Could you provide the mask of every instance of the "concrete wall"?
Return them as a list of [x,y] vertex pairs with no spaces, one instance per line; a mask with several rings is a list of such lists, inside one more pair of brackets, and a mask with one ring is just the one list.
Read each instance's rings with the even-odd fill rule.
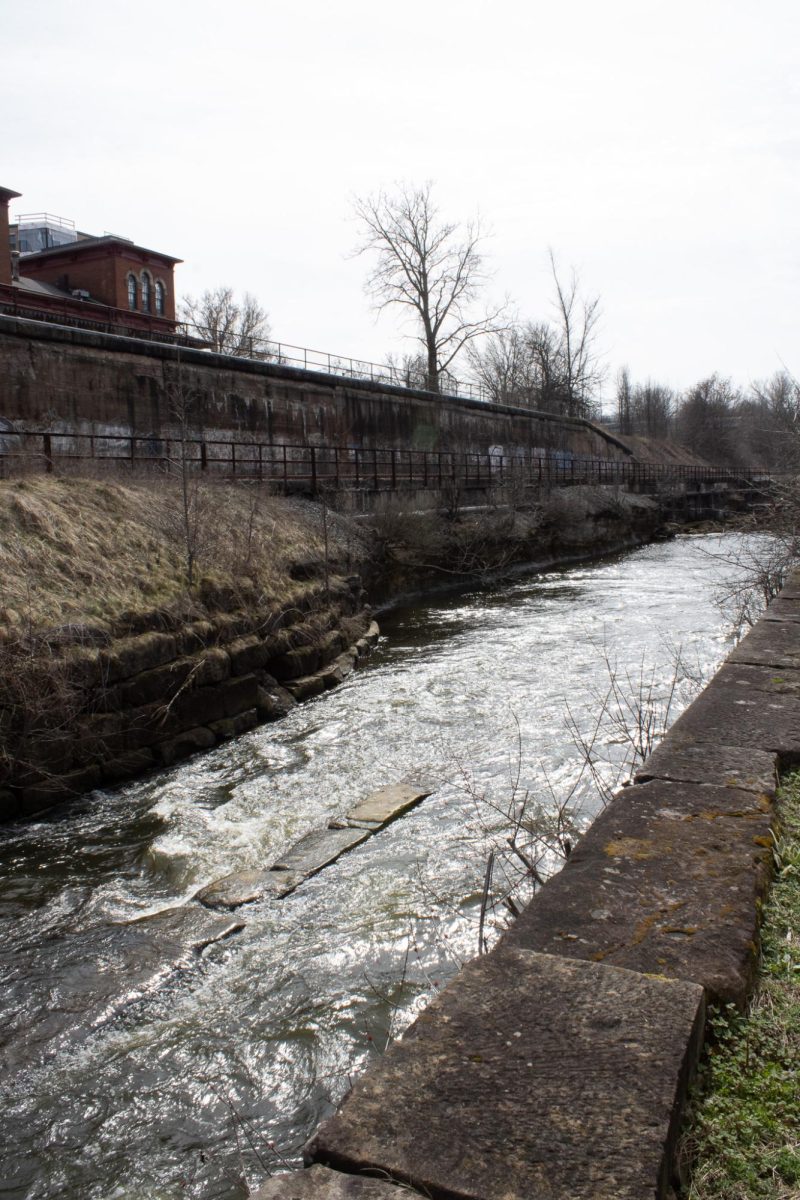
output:
[[174,400],[177,391],[191,400],[193,425],[198,433],[214,431],[252,435],[262,441],[485,452],[494,445],[507,454],[539,448],[593,458],[628,459],[631,453],[617,439],[587,421],[559,418],[534,412],[337,377],[160,344],[0,317],[0,417],[12,426],[95,432],[164,433],[174,426]]

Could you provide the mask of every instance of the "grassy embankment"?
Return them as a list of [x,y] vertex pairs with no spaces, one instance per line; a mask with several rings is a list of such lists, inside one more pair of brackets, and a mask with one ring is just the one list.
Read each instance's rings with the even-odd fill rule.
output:
[[[305,589],[296,577],[298,563],[320,563],[324,558],[324,532],[317,507],[268,495],[265,490],[238,486],[207,486],[191,492],[188,513],[184,511],[180,486],[166,482],[120,483],[95,479],[35,477],[0,484],[0,641],[16,633],[69,623],[113,624],[125,614],[180,607],[189,597],[213,593],[214,587],[239,582],[251,597],[255,586],[260,602],[290,602]],[[332,566],[344,567],[357,550],[332,523],[329,550]],[[193,556],[193,589],[188,589],[188,552]]]
[[800,772],[785,778],[779,796],[781,831],[775,849],[776,879],[764,910],[761,972],[757,990],[744,1016],[732,1008],[717,1013],[712,1022],[716,1041],[702,1069],[701,1088],[684,1141],[684,1151],[691,1164],[691,1182],[684,1194],[687,1200],[796,1200],[800,1195]]

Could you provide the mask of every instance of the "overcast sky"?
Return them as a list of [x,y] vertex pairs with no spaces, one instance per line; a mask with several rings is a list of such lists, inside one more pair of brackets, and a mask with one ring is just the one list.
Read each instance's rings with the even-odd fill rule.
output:
[[551,246],[566,272],[574,264],[587,293],[602,297],[600,344],[610,379],[626,363],[637,381],[649,377],[683,388],[715,370],[743,382],[770,374],[784,363],[800,374],[797,334],[800,293],[800,3],[796,0],[530,0],[300,1],[141,0],[124,5],[114,0],[4,0],[2,7],[2,185],[23,193],[11,213],[47,210],[71,218],[88,233],[115,232],[185,260],[176,270],[179,295],[225,284],[254,293],[269,311],[273,337],[375,361],[409,348],[396,321],[374,315],[363,290],[367,262],[350,256],[357,239],[351,200],[398,181],[432,181],[444,215],[461,221],[479,212],[492,232],[486,246],[496,294],[510,293],[522,317],[547,318],[553,301],[546,250]]

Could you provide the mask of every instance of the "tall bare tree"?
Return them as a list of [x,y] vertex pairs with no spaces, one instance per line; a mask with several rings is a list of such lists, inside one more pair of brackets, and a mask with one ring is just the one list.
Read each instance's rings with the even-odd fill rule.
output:
[[240,300],[236,299],[232,288],[220,286],[212,290],[206,290],[197,300],[190,296],[183,297],[180,308],[180,319],[195,327],[197,334],[217,352],[241,357],[264,358],[270,357],[263,344],[269,338],[270,330],[267,313],[249,293],[245,292]]
[[555,303],[560,343],[565,416],[590,416],[596,408],[594,393],[602,380],[603,372],[598,359],[595,342],[600,313],[599,297],[586,297],[581,290],[579,277],[573,268],[567,282],[560,276],[554,254],[551,249],[549,256],[556,294]]
[[483,237],[478,220],[463,225],[443,220],[432,197],[432,183],[417,187],[399,185],[393,194],[383,192],[354,202],[363,237],[355,253],[371,253],[374,264],[365,285],[379,312],[391,306],[411,311],[418,327],[417,337],[424,349],[428,389],[439,393],[443,374],[451,367],[459,353],[477,337],[504,327],[505,304],[476,313],[474,308],[487,278],[481,247]]

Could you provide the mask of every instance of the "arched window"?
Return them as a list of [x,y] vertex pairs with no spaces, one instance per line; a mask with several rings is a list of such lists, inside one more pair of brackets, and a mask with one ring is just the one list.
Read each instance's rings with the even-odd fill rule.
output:
[[155,284],[155,311],[158,316],[163,316],[165,312],[165,288],[162,280],[157,280]]
[[145,270],[141,275],[141,288],[142,310],[149,313],[151,310],[151,277]]
[[128,305],[131,310],[136,310],[137,306],[137,282],[135,277],[133,274],[129,274],[127,278],[127,285]]

